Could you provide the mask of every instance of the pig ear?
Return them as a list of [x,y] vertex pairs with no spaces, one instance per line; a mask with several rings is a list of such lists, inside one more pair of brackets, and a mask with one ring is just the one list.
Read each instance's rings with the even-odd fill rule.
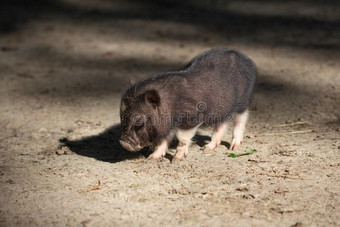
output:
[[121,108],[120,109],[121,113],[124,113],[126,109],[126,106],[124,102],[122,100],[121,104]]
[[153,106],[154,107],[156,107],[160,105],[160,97],[158,91],[154,90],[150,90],[146,91],[144,95],[144,99],[146,103]]
[[135,78],[133,76],[130,81],[130,85],[134,85],[135,83]]

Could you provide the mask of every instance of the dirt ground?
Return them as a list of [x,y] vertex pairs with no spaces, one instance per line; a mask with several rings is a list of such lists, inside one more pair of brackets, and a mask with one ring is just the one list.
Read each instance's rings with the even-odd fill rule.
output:
[[[0,109],[0,226],[202,226],[340,226],[340,7],[338,1],[212,1],[156,1],[64,0],[10,1],[5,0],[0,10]],[[152,73],[179,68],[199,53],[214,47],[235,48],[250,56],[258,66],[259,76],[244,142],[235,153],[244,153],[247,148],[256,149],[255,154],[233,158],[229,157],[230,129],[224,138],[224,142],[212,153],[203,153],[201,147],[210,140],[211,129],[200,130],[185,160],[173,165],[170,161],[175,149],[170,149],[166,157],[156,163],[144,161],[151,150],[146,149],[139,153],[129,153],[120,147],[118,141],[120,131],[118,109],[121,94],[133,78],[137,80]]]

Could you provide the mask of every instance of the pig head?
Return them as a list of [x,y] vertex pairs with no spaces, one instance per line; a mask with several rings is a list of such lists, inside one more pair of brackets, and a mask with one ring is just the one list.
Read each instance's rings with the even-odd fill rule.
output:
[[122,98],[120,110],[121,125],[122,129],[122,134],[120,140],[120,144],[126,149],[130,151],[138,151],[147,146],[153,144],[157,134],[158,109],[161,104],[160,96],[157,90],[148,90],[139,94],[135,94],[131,95],[128,93]]

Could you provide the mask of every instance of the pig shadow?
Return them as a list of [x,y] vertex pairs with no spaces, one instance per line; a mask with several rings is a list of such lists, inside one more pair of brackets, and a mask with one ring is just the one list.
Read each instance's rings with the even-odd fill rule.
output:
[[120,145],[119,141],[121,133],[120,124],[118,124],[110,127],[100,134],[87,137],[76,140],[70,140],[66,138],[59,139],[61,146],[65,146],[69,148],[73,152],[77,154],[82,156],[94,158],[101,161],[109,162],[113,163],[120,162],[126,160],[131,160],[139,158],[142,156],[147,157],[152,153],[151,149],[145,148],[138,152],[131,152],[126,150]]
[[[197,134],[192,138],[194,139],[192,139],[194,143],[195,143],[203,149],[205,145],[209,143],[211,140],[211,138],[212,137],[203,135]],[[220,145],[224,146],[229,149],[230,147],[230,143],[229,143],[225,141],[221,141],[221,144]]]
[[[152,152],[152,148],[145,148],[138,152],[131,152],[126,150],[120,145],[119,140],[121,133],[121,129],[120,124],[118,124],[110,127],[100,134],[87,137],[76,140],[70,140],[66,138],[63,138],[59,140],[61,146],[65,146],[78,155],[93,158],[97,160],[102,161],[113,163],[129,160],[137,159],[143,157],[147,158]],[[202,148],[211,138],[207,136],[197,134],[193,139],[194,143],[195,143]],[[176,148],[178,140],[174,139],[169,147],[171,149]],[[171,161],[173,157],[169,153],[164,157]],[[229,147],[229,144],[223,141],[222,145]]]

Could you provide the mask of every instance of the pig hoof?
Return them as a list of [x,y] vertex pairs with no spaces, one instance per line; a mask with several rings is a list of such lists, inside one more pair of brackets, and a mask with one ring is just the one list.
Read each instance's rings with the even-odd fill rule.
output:
[[179,153],[175,154],[175,155],[172,160],[172,162],[178,162],[184,159],[187,155],[188,154],[182,153]]
[[204,146],[203,148],[203,152],[209,152],[213,151],[213,148],[212,148],[208,146]]
[[156,162],[160,159],[158,158],[153,156],[149,156],[146,160],[146,162]]
[[242,141],[236,140],[233,139],[232,143],[231,144],[229,149],[231,150],[235,150],[236,148],[240,146],[241,142]]
[[203,152],[209,152],[213,151],[216,147],[217,146],[211,146],[208,144],[209,145],[205,145],[203,148]]
[[183,160],[183,158],[177,157],[173,157],[172,161],[170,162],[175,163],[177,163]]

